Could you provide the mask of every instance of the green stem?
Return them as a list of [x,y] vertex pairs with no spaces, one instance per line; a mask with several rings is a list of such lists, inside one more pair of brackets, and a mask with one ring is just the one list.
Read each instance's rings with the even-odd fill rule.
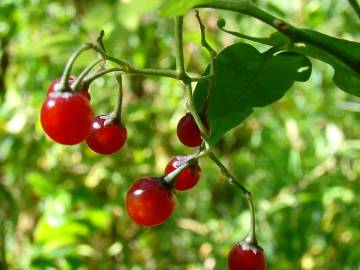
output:
[[205,29],[205,25],[203,24],[199,14],[199,11],[197,10],[195,10],[195,15],[198,21],[200,27],[201,35],[201,45],[208,50],[209,53],[214,57],[216,57],[217,53],[210,45],[207,41],[206,38]]
[[210,55],[210,62],[209,81],[207,96],[205,102],[205,103],[200,114],[201,116],[206,117],[210,99],[212,94],[212,92],[215,82],[215,59],[217,55],[217,53],[206,40],[205,27],[205,25],[203,24],[199,14],[198,10],[195,10],[196,17],[198,21],[200,27],[201,35],[201,43],[204,48],[206,48]]
[[105,32],[106,31],[102,30],[101,31],[98,38],[97,37],[97,42],[102,50],[105,52],[106,52],[106,50],[103,42],[103,38],[105,34]]
[[183,18],[182,16],[178,16],[176,17],[175,18],[175,41],[176,61],[176,69],[178,73],[178,77],[179,79],[184,81],[184,84],[187,78],[187,75],[185,71],[184,55],[183,50],[183,36],[182,32],[183,26]]
[[248,203],[250,212],[251,220],[251,224],[250,231],[246,240],[249,243],[253,245],[257,245],[256,233],[255,212],[251,192],[244,187],[229,171],[215,155],[214,153],[210,152],[209,152],[208,156],[219,168],[222,173],[227,179],[229,184],[233,184],[240,189],[242,193],[246,199]]
[[207,155],[208,153],[208,149],[206,148],[203,150],[200,149],[193,154],[187,155],[187,160],[180,166],[170,173],[166,175],[162,178],[166,183],[172,184],[173,182],[176,178],[183,170],[189,166],[196,160]]
[[228,30],[223,27],[220,27],[218,28],[224,32],[237,37],[249,40],[255,42],[268,45],[270,46],[274,46],[285,45],[287,42],[288,41],[280,42],[276,40],[277,41],[274,41],[269,38],[262,38],[250,36],[245,34]]
[[88,44],[87,44],[85,45],[84,45],[74,52],[69,59],[64,69],[61,79],[59,83],[58,91],[64,91],[68,89],[68,79],[70,75],[72,67],[76,59],[82,52],[87,50],[91,48],[92,47]]
[[[1,218],[3,219],[0,221],[0,258],[0,269],[5,270],[9,269],[8,268],[8,266],[6,258],[6,242],[5,223],[5,219]],[[2,215],[1,216],[2,218]]]
[[81,72],[79,76],[75,81],[72,86],[72,89],[75,91],[79,91],[81,86],[82,82],[84,79],[95,66],[104,61],[102,60],[104,59],[99,59],[97,60],[96,60],[88,66]]
[[346,64],[358,74],[360,74],[360,67],[358,62],[355,58],[351,56],[350,52],[346,54],[339,50],[332,44],[315,37],[309,32],[296,27],[287,22],[276,17],[262,10],[254,5],[251,1],[247,0],[237,1],[239,0],[214,0],[214,1],[196,6],[196,8],[210,8],[234,11],[248,15],[258,19],[267,24],[273,27],[288,37],[295,42],[303,42],[309,44],[318,48],[336,57]]
[[83,85],[87,85],[91,84],[94,80],[105,75],[106,74],[114,72],[123,72],[124,74],[124,70],[123,69],[119,67],[114,67],[116,68],[112,68],[101,70],[84,78],[83,83]]
[[144,69],[132,67],[130,69],[125,71],[125,73],[131,74],[148,75],[152,75],[156,76],[167,77],[177,79],[179,79],[179,77],[176,71],[172,70],[168,70],[164,69],[165,70],[157,69]]
[[121,67],[121,71],[128,74],[150,75],[166,77],[174,78],[175,79],[179,79],[179,75],[177,71],[173,70],[163,69],[147,69],[137,68],[133,66],[129,63],[123,60],[119,59],[116,58],[110,55],[103,51],[100,47],[93,44],[90,44],[91,47],[102,55],[104,59],[106,59],[114,63],[115,63]]
[[105,51],[100,47],[92,43],[88,43],[88,47],[89,46],[94,50],[98,52],[103,58],[115,63],[122,67],[126,70],[132,66],[127,62],[123,60],[119,59],[118,59],[112,56]]
[[118,83],[118,99],[115,108],[113,112],[115,118],[121,123],[121,116],[122,108],[123,94],[122,77],[121,75],[116,75],[116,79]]
[[[191,77],[190,75],[189,80],[192,82],[198,82],[208,80],[212,78],[213,78],[213,74],[207,74],[209,75],[205,75],[198,77]],[[211,66],[211,63],[210,64]]]
[[196,123],[199,128],[201,135],[201,136],[206,143],[209,144],[208,141],[208,135],[205,127],[201,118],[196,110],[193,100],[193,92],[191,83],[187,83],[186,86],[187,101],[187,105],[188,109],[192,115]]
[[348,0],[348,1],[352,7],[359,18],[360,18],[360,7],[358,2],[356,1],[358,0]]

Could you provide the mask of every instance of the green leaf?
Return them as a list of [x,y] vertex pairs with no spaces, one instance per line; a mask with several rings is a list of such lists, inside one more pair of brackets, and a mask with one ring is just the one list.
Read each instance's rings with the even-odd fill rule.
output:
[[166,0],[160,9],[160,14],[163,16],[174,16],[183,15],[192,8],[197,5],[205,3],[213,2],[214,1],[204,0]]
[[[215,83],[210,98],[208,106],[208,119],[211,129],[210,143],[214,144],[227,132],[241,123],[246,117],[252,113],[254,107],[262,107],[270,104],[280,99],[293,84],[296,81],[307,81],[311,74],[311,63],[308,58],[300,54],[293,52],[280,52],[274,55],[271,50],[264,53],[258,52],[255,48],[248,44],[242,43],[237,43],[226,48],[215,58]],[[208,80],[197,84],[194,94],[194,101],[198,111],[203,111],[209,84]]]
[[[332,37],[310,30],[303,30],[312,36],[316,39],[324,41],[332,46],[333,50],[346,57],[352,59],[353,64],[355,67],[355,69],[347,65],[342,61],[338,58],[333,55],[328,53],[323,50],[308,44],[300,45],[296,45],[292,50],[306,55],[320,60],[331,65],[334,69],[335,73],[333,79],[334,83],[341,89],[346,92],[353,95],[360,96],[360,49],[360,44],[355,42],[345,40]],[[359,67],[357,70],[356,67],[357,66]],[[358,72],[355,72],[356,69]]]

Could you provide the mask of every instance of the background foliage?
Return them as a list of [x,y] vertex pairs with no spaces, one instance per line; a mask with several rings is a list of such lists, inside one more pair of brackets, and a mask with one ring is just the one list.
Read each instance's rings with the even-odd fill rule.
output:
[[[246,203],[237,189],[228,185],[214,166],[207,159],[201,162],[202,178],[197,188],[184,193],[178,192],[177,210],[169,221],[157,228],[141,228],[130,221],[124,210],[124,196],[133,181],[145,175],[160,175],[167,161],[174,155],[189,153],[189,149],[180,144],[176,136],[176,122],[185,112],[184,91],[179,83],[170,79],[136,76],[126,76],[124,115],[129,134],[126,148],[112,156],[95,155],[84,145],[65,147],[52,142],[43,133],[38,118],[39,110],[51,81],[60,75],[65,62],[72,51],[88,39],[95,40],[101,28],[106,31],[105,42],[111,52],[140,67],[174,67],[173,39],[173,21],[150,12],[161,0],[105,1],[49,1],[3,0],[0,4],[0,30],[1,46],[0,91],[1,97],[0,120],[0,257],[2,269],[44,269],[225,269],[227,253],[247,233],[249,218]],[[313,74],[308,82],[295,84],[283,99],[264,109],[256,109],[243,125],[227,134],[217,145],[219,154],[239,179],[253,192],[256,205],[259,239],[267,254],[269,269],[329,269],[360,270],[360,261],[357,248],[360,244],[360,200],[357,195],[360,190],[360,154],[359,125],[360,99],[346,94],[335,87],[331,79],[333,74],[332,68],[313,59]],[[360,24],[346,0],[259,1],[260,6],[293,23],[331,35],[358,41],[360,36]],[[219,31],[216,26],[217,17],[226,17],[227,28],[254,36],[268,36],[273,30],[250,18],[227,12],[202,11],[210,42],[219,50],[239,40]],[[200,33],[193,14],[188,14],[185,20],[185,54],[188,70],[201,74],[208,64],[208,54],[200,47]],[[98,115],[111,111],[116,99],[116,81],[110,77],[98,80],[91,88],[92,103]],[[89,53],[78,59],[76,73],[95,57]],[[266,47],[254,45],[261,52]]]

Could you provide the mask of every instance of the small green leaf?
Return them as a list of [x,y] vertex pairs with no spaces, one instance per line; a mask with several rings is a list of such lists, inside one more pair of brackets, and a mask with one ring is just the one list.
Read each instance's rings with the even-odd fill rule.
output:
[[188,11],[195,6],[200,4],[212,2],[213,1],[205,0],[166,0],[160,9],[160,14],[163,16],[176,16],[183,15]]
[[[253,46],[243,43],[237,43],[226,48],[215,58],[215,83],[210,98],[208,106],[208,119],[211,129],[210,143],[214,144],[227,132],[241,123],[246,117],[252,113],[254,107],[262,107],[270,104],[280,99],[293,84],[296,81],[306,81],[310,77],[312,68],[311,63],[308,58],[300,54],[293,52],[280,52],[274,55],[271,51],[260,53]],[[205,81],[197,84],[194,94],[194,101],[198,111],[203,109],[208,90],[209,82]]]

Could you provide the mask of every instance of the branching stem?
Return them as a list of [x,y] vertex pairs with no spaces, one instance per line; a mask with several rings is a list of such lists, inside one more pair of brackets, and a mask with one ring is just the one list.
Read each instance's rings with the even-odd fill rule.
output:
[[94,80],[105,75],[106,74],[114,72],[120,72],[124,73],[124,70],[122,68],[116,67],[115,68],[111,68],[102,70],[99,71],[94,74],[89,75],[83,79],[83,85],[87,85],[91,84]]
[[186,156],[187,160],[180,166],[170,173],[164,176],[163,179],[165,182],[169,183],[173,183],[173,182],[176,178],[183,170],[189,166],[196,160],[207,155],[208,154],[208,150],[206,147],[204,150],[200,149],[194,153]]
[[[294,42],[302,42],[318,48],[334,56],[339,59],[353,70],[355,73],[360,74],[360,63],[352,56],[350,52],[345,53],[337,49],[333,44],[328,42],[325,40],[317,38],[308,31],[298,28],[283,20],[277,18],[254,5],[250,0],[215,0],[208,3],[200,4],[194,8],[210,8],[234,11],[251,16],[273,27],[288,37]],[[353,0],[352,4],[356,4]]]
[[207,49],[210,55],[210,62],[209,81],[207,96],[205,101],[204,108],[203,106],[201,113],[200,111],[201,116],[202,116],[206,117],[209,103],[212,93],[213,88],[215,83],[215,59],[217,55],[217,53],[206,40],[205,27],[205,25],[203,24],[199,14],[199,10],[195,10],[195,14],[199,24],[201,33],[201,43],[203,47]]
[[[214,66],[214,60],[216,56],[216,51],[207,43],[205,35],[205,27],[201,20],[198,11],[196,15],[199,22],[201,33],[201,43],[209,52],[211,58],[210,65],[210,71],[208,75],[197,77],[190,77],[187,73],[185,69],[183,47],[183,37],[182,33],[183,23],[183,16],[176,17],[175,22],[175,35],[176,57],[176,70],[169,70],[147,69],[136,68],[124,60],[118,59],[108,54],[104,49],[102,41],[103,32],[98,41],[99,45],[89,43],[75,52],[74,56],[71,57],[65,69],[63,77],[61,81],[65,88],[71,67],[76,57],[83,51],[90,48],[94,50],[100,54],[104,60],[108,60],[118,65],[118,67],[110,68],[101,70],[91,75],[87,75],[95,63],[91,65],[83,72],[79,81],[75,86],[77,88],[83,79],[82,85],[88,85],[94,80],[108,73],[117,72],[121,73],[117,77],[119,88],[118,100],[114,111],[109,116],[109,121],[116,119],[121,120],[121,110],[123,94],[122,91],[122,79],[121,74],[130,74],[153,75],[173,78],[182,81],[185,85],[187,100],[187,106],[200,130],[203,141],[203,145],[193,154],[188,156],[188,160],[178,168],[169,174],[164,176],[163,179],[166,183],[172,183],[179,173],[196,160],[204,156],[208,156],[219,168],[230,184],[233,184],[239,188],[248,202],[251,216],[251,229],[247,241],[253,244],[257,244],[255,230],[255,213],[251,194],[236,178],[231,175],[229,171],[221,162],[212,151],[209,141],[209,136],[201,118],[196,109],[193,99],[193,91],[191,82],[206,80],[210,80],[208,98],[211,92],[211,88],[214,82],[215,73]],[[235,3],[231,1],[215,1],[213,5],[204,5],[204,7],[215,7],[219,3]]]
[[5,222],[6,220],[0,212],[1,215],[0,215],[2,219],[0,222],[0,269],[6,270],[8,269],[8,265],[6,255],[6,233]]
[[104,61],[102,60],[104,59],[99,59],[97,60],[96,60],[85,68],[80,74],[78,78],[75,81],[72,86],[72,89],[75,91],[79,91],[82,84],[82,82],[84,79],[95,66]]
[[222,162],[217,158],[213,152],[209,152],[208,156],[219,168],[221,172],[226,178],[227,179],[229,184],[233,184],[238,188],[239,188],[246,199],[248,203],[250,212],[251,220],[251,224],[250,231],[247,238],[247,242],[248,242],[254,245],[257,245],[256,233],[255,212],[252,197],[252,193],[248,190],[233,176]]
[[68,79],[70,75],[72,67],[75,61],[80,54],[85,51],[91,48],[91,47],[89,44],[85,44],[73,53],[69,59],[65,67],[61,78],[59,84],[58,91],[63,91],[67,89],[68,89]]

